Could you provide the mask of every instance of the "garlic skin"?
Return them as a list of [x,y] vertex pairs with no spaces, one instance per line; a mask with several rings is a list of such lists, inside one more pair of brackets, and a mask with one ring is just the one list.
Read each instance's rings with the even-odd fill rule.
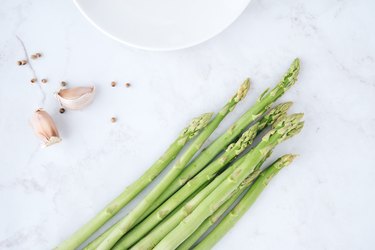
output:
[[89,87],[82,87],[66,88],[60,89],[56,94],[55,92],[55,96],[63,107],[70,109],[76,110],[81,109],[91,103],[94,97],[95,93],[95,86],[91,86]]
[[52,145],[61,141],[57,128],[54,122],[51,117],[47,112],[42,109],[37,109],[34,113],[30,121],[35,133],[38,137],[42,139],[43,145],[43,147],[46,147]]

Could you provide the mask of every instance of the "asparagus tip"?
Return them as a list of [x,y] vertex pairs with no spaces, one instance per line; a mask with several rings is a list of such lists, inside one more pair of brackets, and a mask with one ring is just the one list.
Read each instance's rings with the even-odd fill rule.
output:
[[304,113],[295,113],[293,114],[288,116],[284,114],[284,115],[279,118],[275,123],[274,127],[276,127],[285,126],[285,124],[295,124],[299,122],[304,116]]
[[304,121],[302,121],[298,123],[292,131],[288,134],[288,138],[297,134],[303,129],[304,125]]
[[181,135],[181,137],[187,137],[191,138],[197,134],[197,132],[206,126],[210,120],[214,113],[212,112],[210,113],[206,113],[199,116],[193,119],[189,125],[189,126],[184,129]]
[[207,125],[207,124],[211,119],[214,114],[214,112],[211,112],[203,114],[195,119],[197,128],[200,129]]
[[281,157],[280,158],[281,163],[283,166],[287,166],[287,165],[291,164],[298,155],[296,154],[287,154]]
[[300,60],[298,57],[294,59],[293,64],[296,68],[299,68],[300,66]]
[[265,115],[263,120],[265,123],[265,125],[270,125],[281,120],[281,119],[286,117],[286,113],[291,106],[292,106],[293,102],[284,102],[286,103],[279,104],[272,109]]
[[[300,61],[297,57],[292,63],[281,81],[278,86],[282,88],[284,93],[288,89],[297,81],[297,78],[299,74],[300,66]],[[273,91],[276,92],[277,90],[277,86]],[[273,92],[270,93],[273,94]]]
[[304,117],[304,113],[296,113],[289,116],[291,117],[291,118],[296,120],[300,120]]
[[246,95],[250,87],[250,79],[248,78],[246,78],[244,82],[241,85],[236,94],[234,98],[235,102],[238,102],[242,100]]
[[287,101],[289,102],[282,103],[276,106],[280,106],[284,111],[287,111],[293,104],[293,102],[291,101]]
[[273,129],[266,134],[262,139],[263,140],[268,140],[270,136],[271,136],[276,133],[283,135],[280,137],[279,142],[283,141],[299,133],[302,129],[305,122],[301,122],[301,118],[302,120],[304,114],[302,113],[298,113],[287,116],[285,114],[280,117],[273,125]]

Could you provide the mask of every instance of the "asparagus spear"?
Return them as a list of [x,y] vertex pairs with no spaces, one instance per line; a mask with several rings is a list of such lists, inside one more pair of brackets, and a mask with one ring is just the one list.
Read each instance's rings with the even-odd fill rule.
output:
[[[289,117],[281,117],[275,128],[266,134],[258,145],[226,170],[215,179],[193,199],[171,217],[169,219],[165,220],[155,228],[133,247],[132,249],[151,249],[162,239],[175,228],[179,228],[181,224],[180,222],[187,219],[193,212],[201,206],[200,203],[202,203],[213,194],[217,197],[225,198],[244,180],[242,179],[235,183],[235,177],[246,170],[249,175],[261,161],[277,144],[301,130],[302,124],[298,123],[302,116],[301,114],[296,114]],[[220,188],[223,181],[236,184],[233,188],[228,190]],[[179,245],[164,245],[164,242],[161,246],[168,249],[177,247]],[[203,210],[209,211],[212,210],[205,206]],[[222,194],[221,195],[216,192],[219,188]],[[203,216],[206,212],[202,212]]]
[[[235,202],[242,193],[242,191],[251,185],[253,181],[257,178],[261,171],[259,169],[255,171],[249,175],[249,177],[245,179],[241,185],[234,191],[230,198],[225,203],[200,225],[198,229],[194,231],[195,232],[176,249],[181,250],[187,250],[191,248],[204,233],[206,233],[208,229],[216,223],[220,218]],[[264,164],[262,161],[260,165]]]
[[[216,178],[205,188],[184,205],[182,208],[173,213],[173,215],[166,219],[154,229],[135,245],[130,249],[135,250],[141,250],[150,249],[154,246],[169,232],[175,227],[177,226],[179,222],[194,210],[202,200],[203,200],[219,186],[221,182],[228,178],[233,171],[244,162],[244,157],[242,157],[228,168]],[[114,250],[127,249],[127,246],[117,245],[112,249]]]
[[166,189],[179,174],[212,133],[229,112],[233,110],[237,103],[245,97],[249,88],[249,79],[246,79],[237,92],[223,108],[219,112],[212,121],[208,124],[187,149],[182,156],[178,159],[176,163],[163,179],[132,211],[119,222],[118,226],[113,229],[103,240],[99,245],[97,249],[104,250],[111,249],[120,238],[132,228],[140,217],[151,205]]
[[293,62],[288,70],[277,85],[271,90],[266,90],[258,99],[254,106],[253,106],[244,114],[224,133],[214,141],[197,156],[183,171],[179,176],[153,204],[145,214],[143,218],[152,212],[188,181],[207,165],[210,161],[224,149],[252,122],[265,113],[268,108],[292,86],[293,86],[297,79],[300,67],[300,62],[297,57]]
[[[230,199],[229,199],[217,210],[208,218],[202,223],[196,231],[177,248],[179,250],[187,250],[191,248],[214,224],[218,222],[223,215],[235,202],[242,193],[242,191],[252,184],[253,182],[258,176],[262,172],[259,170],[253,172],[251,175],[252,178],[248,178],[248,180],[245,180],[243,184],[237,189]],[[270,167],[277,165],[275,164],[280,164],[284,167],[291,163],[294,157],[290,155],[285,155],[273,163]]]
[[204,250],[211,249],[215,243],[219,241],[235,224],[245,213],[251,206],[255,201],[271,180],[282,168],[288,165],[292,162],[295,157],[294,155],[285,155],[280,158],[269,167],[263,171],[245,195],[236,206],[232,209],[230,213],[226,215],[220,223],[193,249],[200,250]]
[[175,229],[170,232],[155,246],[154,250],[159,250],[172,249],[176,248],[196,230],[204,220],[214,213],[230,196],[230,195],[240,184],[254,169],[255,167],[268,152],[279,143],[299,132],[303,126],[303,122],[299,122],[303,114],[295,114],[280,120],[277,124],[274,129],[269,132],[263,137],[261,142],[246,156],[244,162],[208,196],[195,208],[193,212],[184,219]]
[[103,240],[104,239],[115,229],[115,227],[119,225],[119,221],[118,221],[109,228],[104,232],[96,238],[83,248],[85,250],[93,250],[97,249],[97,248]]
[[204,233],[206,233],[208,229],[216,223],[221,217],[236,201],[238,197],[242,195],[244,190],[250,186],[253,182],[259,175],[261,173],[260,168],[263,164],[266,159],[272,154],[271,150],[265,158],[260,162],[254,170],[242,183],[231,195],[231,197],[218,209],[208,218],[202,223],[196,231],[177,248],[179,250],[187,250],[191,248]]
[[[87,245],[84,249],[85,250],[93,250],[97,248],[101,242],[113,229],[113,227],[110,228],[110,229],[106,231],[92,242]],[[198,189],[186,200],[178,206],[175,210],[176,211],[177,209],[177,211],[181,208],[190,200],[197,194],[207,186],[207,184],[204,184]],[[123,248],[118,246],[120,242],[120,240],[114,247],[113,249],[120,249],[118,248],[124,249],[128,249],[128,247]],[[127,237],[128,234],[127,234],[122,238]],[[173,215],[173,213],[172,212],[169,216]],[[118,225],[117,224],[117,223],[113,225],[114,226]],[[134,231],[132,230],[129,233]]]
[[[97,248],[103,239],[107,237],[112,231],[119,227],[119,222],[118,222],[108,229],[101,235],[85,247],[85,250],[92,250]],[[237,102],[241,100],[244,96],[249,88],[249,79],[248,80],[247,78],[241,86],[236,95],[232,98],[230,102],[234,102],[233,101]],[[140,218],[138,218],[135,224],[142,220],[148,215],[151,214],[146,212],[147,213],[143,213]],[[130,239],[127,235],[125,239]],[[131,233],[135,230],[133,230],[129,233]]]
[[178,138],[174,141],[160,158],[137,180],[130,185],[126,187],[124,191],[112,201],[94,217],[66,240],[59,245],[56,249],[75,249],[81,244],[111,218],[122,208],[135,198],[135,197],[158,176],[179,153],[187,142],[191,139],[202,129],[207,125],[212,114],[204,114],[192,120],[190,124],[179,134]]
[[166,217],[171,212],[193,192],[205,183],[211,181],[220,170],[232,160],[246,149],[252,142],[257,133],[275,121],[281,116],[285,114],[287,110],[291,106],[292,102],[289,102],[278,105],[274,108],[258,122],[253,125],[245,132],[243,134],[237,142],[230,144],[225,152],[221,156],[211,163],[197,175],[186,184],[150,215],[121,239],[116,245],[121,246],[122,249],[127,249],[139,240]]
[[[97,248],[101,242],[113,229],[113,227],[110,228],[110,229],[106,231],[92,242],[91,242],[83,249],[86,250],[93,250]],[[198,189],[185,201],[179,205],[176,209],[177,210],[184,206],[185,204],[197,194],[207,186],[208,185],[203,185]],[[117,249],[117,245],[118,245],[120,241],[114,246],[113,250],[114,249]],[[113,225],[114,226],[118,225],[117,224],[117,223]],[[128,248],[124,248],[122,249],[126,249]],[[132,232],[133,230],[129,231]],[[125,237],[124,235],[123,239]],[[170,214],[171,215],[174,213]]]

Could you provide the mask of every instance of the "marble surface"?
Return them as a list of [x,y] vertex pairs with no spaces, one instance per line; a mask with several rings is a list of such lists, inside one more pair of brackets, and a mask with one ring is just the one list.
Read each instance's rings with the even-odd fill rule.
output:
[[[2,0],[0,7],[0,150],[0,249],[51,249],[91,217],[129,183],[134,180],[156,159],[189,119],[203,112],[216,111],[232,94],[245,77],[250,76],[253,83],[249,96],[228,118],[210,139],[214,138],[251,105],[265,88],[274,85],[295,56],[301,57],[302,65],[299,81],[281,100],[294,100],[293,111],[306,112],[306,126],[301,135],[285,143],[274,152],[273,159],[285,153],[297,153],[301,156],[275,179],[253,207],[230,233],[217,245],[215,249],[374,249],[375,212],[375,171],[375,31],[375,2],[370,0],[351,1],[347,0],[310,1],[294,0],[253,0],[241,17],[223,33],[208,42],[189,49],[165,53],[148,52],[130,48],[111,40],[99,32],[82,17],[71,1],[23,0]],[[85,109],[58,114],[59,105],[52,95],[63,79],[71,86],[93,84],[97,85],[97,95],[93,104]],[[42,150],[27,121],[37,107],[42,107],[50,113],[57,123],[63,139],[62,143]],[[34,72],[27,67],[17,67],[16,61],[25,57],[25,49],[28,53],[43,52],[43,58],[31,62]],[[29,84],[34,73],[39,79],[48,78],[48,83],[42,86]],[[110,81],[118,81],[119,87],[110,88]],[[110,121],[111,115],[119,118],[114,125]],[[132,82],[132,88],[123,87],[124,82]]]

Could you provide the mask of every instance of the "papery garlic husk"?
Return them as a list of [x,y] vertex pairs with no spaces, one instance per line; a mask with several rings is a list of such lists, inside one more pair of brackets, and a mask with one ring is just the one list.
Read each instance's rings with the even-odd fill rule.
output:
[[95,91],[95,87],[93,86],[89,86],[91,87],[80,87],[68,88],[64,88],[58,91],[55,95],[56,97],[64,108],[76,110],[81,109],[91,103],[94,97]]
[[31,126],[33,127],[34,131],[38,137],[42,139],[43,144],[43,148],[59,142],[61,141],[61,139],[59,135],[58,130],[53,120],[49,114],[45,111],[43,109],[40,109],[36,110],[31,118]]

